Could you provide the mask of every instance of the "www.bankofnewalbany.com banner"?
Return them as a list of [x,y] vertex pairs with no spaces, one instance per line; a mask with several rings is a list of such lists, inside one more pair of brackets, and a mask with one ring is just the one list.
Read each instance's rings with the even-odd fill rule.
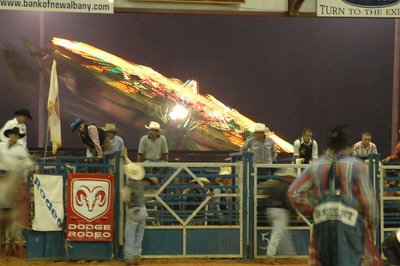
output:
[[113,13],[114,11],[113,4],[115,0],[0,0],[0,9],[7,10],[14,10],[37,11],[44,11],[67,12],[92,13]]
[[400,17],[400,0],[317,0],[317,16],[328,17],[369,17],[396,18]]

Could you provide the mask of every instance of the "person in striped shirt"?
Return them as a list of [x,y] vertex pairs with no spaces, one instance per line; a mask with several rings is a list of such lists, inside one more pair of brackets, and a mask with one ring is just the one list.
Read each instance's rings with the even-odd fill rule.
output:
[[[309,265],[360,265],[363,253],[365,257],[363,265],[381,265],[381,260],[373,243],[372,237],[377,217],[377,207],[371,183],[367,175],[363,161],[351,156],[352,148],[352,138],[346,125],[338,125],[329,133],[328,142],[328,148],[326,154],[305,169],[289,188],[288,193],[289,200],[296,209],[305,215],[314,215],[314,230],[311,235],[309,251]],[[337,216],[328,215],[324,211],[322,215],[324,219],[322,223],[326,221],[334,221],[330,223],[326,223],[325,232],[318,231],[315,209],[326,200],[326,196],[330,191],[341,198],[345,210],[359,211],[356,217],[362,217],[361,222],[352,225],[354,229],[350,234],[345,231],[339,231],[344,214],[339,211]],[[316,204],[311,203],[306,194],[310,192],[316,196]],[[354,234],[355,230],[360,234]]]

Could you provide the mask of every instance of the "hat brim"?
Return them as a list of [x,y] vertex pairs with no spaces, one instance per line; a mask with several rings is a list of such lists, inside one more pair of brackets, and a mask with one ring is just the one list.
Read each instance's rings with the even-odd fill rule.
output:
[[136,163],[129,163],[124,166],[125,174],[128,178],[139,181],[144,179],[145,173],[144,167]]
[[14,131],[10,129],[11,130],[6,130],[4,133],[5,136],[8,137],[9,137],[9,134],[15,134],[19,135],[20,138],[22,138],[26,135],[25,134],[21,134]]
[[145,125],[145,128],[149,130],[157,130],[158,132],[162,132],[162,129],[160,128],[148,127],[150,126]]

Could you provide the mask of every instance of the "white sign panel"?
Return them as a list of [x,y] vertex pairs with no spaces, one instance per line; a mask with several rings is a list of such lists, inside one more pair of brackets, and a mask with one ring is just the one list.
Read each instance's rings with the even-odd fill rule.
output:
[[32,229],[38,231],[61,231],[64,218],[63,191],[63,177],[60,175],[34,175],[34,192],[35,214],[34,220],[32,225]]
[[71,183],[72,188],[71,191],[71,199],[72,208],[77,215],[86,220],[90,222],[98,218],[104,214],[107,213],[110,208],[111,204],[111,182],[107,180],[92,178],[89,179],[74,179]]
[[317,16],[328,17],[369,17],[396,18],[400,17],[400,0],[317,0]]
[[113,13],[114,9],[113,6],[114,0],[0,0],[0,9],[9,10],[41,11],[69,12],[90,13]]

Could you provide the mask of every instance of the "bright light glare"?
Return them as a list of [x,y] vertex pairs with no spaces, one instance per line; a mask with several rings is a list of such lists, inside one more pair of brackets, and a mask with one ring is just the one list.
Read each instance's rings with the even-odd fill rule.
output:
[[176,105],[173,110],[169,113],[170,118],[174,120],[181,119],[183,119],[187,117],[188,113],[188,111],[183,107],[179,105]]

